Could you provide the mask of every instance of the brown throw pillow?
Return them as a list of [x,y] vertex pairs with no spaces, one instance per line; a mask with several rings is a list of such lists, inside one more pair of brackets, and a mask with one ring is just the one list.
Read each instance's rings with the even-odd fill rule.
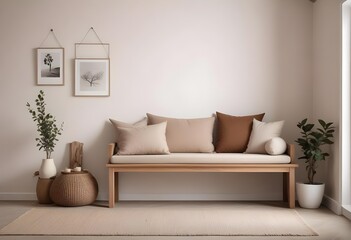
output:
[[217,112],[217,133],[217,137],[216,152],[220,153],[221,152],[241,153],[245,151],[247,147],[251,133],[254,118],[260,121],[262,121],[265,113],[255,115],[245,116],[233,116]]

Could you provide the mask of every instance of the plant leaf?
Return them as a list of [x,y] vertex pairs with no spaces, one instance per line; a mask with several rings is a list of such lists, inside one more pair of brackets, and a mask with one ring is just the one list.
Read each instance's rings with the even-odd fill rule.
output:
[[325,121],[321,120],[323,119],[318,119],[318,121],[324,129],[326,128],[326,124]]
[[308,132],[312,130],[314,126],[314,124],[309,124],[302,126],[302,128],[304,132]]

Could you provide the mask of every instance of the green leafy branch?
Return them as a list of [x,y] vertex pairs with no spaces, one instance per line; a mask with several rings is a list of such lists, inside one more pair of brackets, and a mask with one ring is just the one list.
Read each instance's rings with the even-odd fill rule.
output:
[[39,147],[39,150],[44,150],[46,153],[46,158],[50,158],[55,146],[57,141],[58,141],[57,136],[60,135],[63,130],[63,123],[61,123],[60,127],[57,127],[56,120],[50,113],[46,113],[44,96],[45,96],[44,92],[41,89],[35,101],[36,109],[31,108],[31,105],[27,102],[26,107],[27,105],[28,110],[32,117],[33,121],[37,123],[37,130],[39,133],[39,137],[35,138],[37,142],[37,147]]

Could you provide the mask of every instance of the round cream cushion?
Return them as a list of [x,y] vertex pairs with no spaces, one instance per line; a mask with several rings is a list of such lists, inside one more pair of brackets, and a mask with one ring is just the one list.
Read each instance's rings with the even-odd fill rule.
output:
[[268,140],[265,144],[265,150],[268,154],[273,155],[278,155],[282,154],[286,151],[287,145],[283,138],[277,137],[273,137],[272,139]]

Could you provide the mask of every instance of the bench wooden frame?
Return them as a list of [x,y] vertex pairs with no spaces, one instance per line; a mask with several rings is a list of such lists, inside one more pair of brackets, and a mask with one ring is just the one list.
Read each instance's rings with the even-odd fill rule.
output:
[[109,163],[106,166],[109,172],[109,207],[112,208],[115,206],[115,202],[118,201],[118,173],[121,172],[262,172],[283,173],[283,200],[288,202],[290,208],[295,208],[295,169],[299,166],[295,162],[295,152],[294,145],[290,144],[288,146],[287,153],[291,159],[291,163],[285,164],[166,164],[125,164],[114,164],[109,162],[115,152],[115,144],[113,143],[108,145],[108,149]]

